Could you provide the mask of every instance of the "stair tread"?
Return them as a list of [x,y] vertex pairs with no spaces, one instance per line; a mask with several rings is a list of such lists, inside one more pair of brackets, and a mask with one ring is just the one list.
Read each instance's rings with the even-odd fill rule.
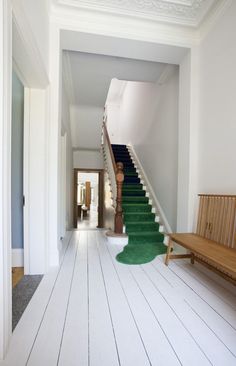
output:
[[129,226],[130,225],[136,226],[134,225],[141,225],[139,226],[144,225],[149,225],[154,224],[152,225],[157,224],[155,225],[159,226],[159,223],[155,221],[154,222],[152,221],[148,222],[150,221],[135,221],[131,223],[130,221],[127,225]]
[[147,216],[151,214],[155,216],[155,214],[151,212],[142,212],[144,213],[140,212],[125,212],[125,215],[131,215],[135,216],[135,215],[139,216],[142,215],[146,215]]
[[123,204],[130,203],[140,204],[143,203],[147,203],[149,202],[149,198],[145,196],[123,196],[122,198]]
[[132,236],[141,236],[145,235],[146,236],[151,235],[149,236],[154,235],[162,235],[164,234],[158,231],[142,231],[141,233],[137,231],[138,232],[133,232],[129,234]]
[[122,192],[125,192],[136,193],[141,191],[146,192],[144,190],[140,189],[134,189],[130,188],[130,189],[123,188]]
[[128,203],[123,203],[123,207],[125,204],[125,208],[126,206],[129,207],[127,206],[132,207],[134,207],[138,205],[142,205],[146,207],[147,206],[152,206],[150,204],[141,202],[140,204],[138,203],[130,203],[126,202]]

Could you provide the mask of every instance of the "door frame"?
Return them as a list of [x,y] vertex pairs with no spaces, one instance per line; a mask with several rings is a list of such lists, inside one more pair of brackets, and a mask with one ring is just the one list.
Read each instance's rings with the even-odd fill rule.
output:
[[12,332],[12,320],[11,263],[11,120],[12,64],[12,25],[11,2],[6,0],[0,0],[0,111],[1,109],[0,118],[0,188],[0,258],[0,328],[0,360],[3,359],[6,353]]
[[98,173],[98,224],[97,228],[103,228],[104,226],[104,169],[98,169],[74,168],[74,184],[73,205],[73,225],[74,229],[77,229],[78,212],[77,205],[77,180],[78,172],[93,173]]

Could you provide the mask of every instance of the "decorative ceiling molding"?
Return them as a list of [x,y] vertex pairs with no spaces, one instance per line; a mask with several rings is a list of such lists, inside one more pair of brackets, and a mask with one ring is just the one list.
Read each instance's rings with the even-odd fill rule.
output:
[[142,18],[160,22],[170,23],[193,27],[198,27],[212,7],[223,1],[221,0],[98,0],[54,0],[54,4],[81,9],[86,9],[92,11],[100,11],[110,13]]
[[48,74],[43,61],[41,53],[34,39],[31,27],[23,8],[17,1],[14,4],[12,11],[12,31],[13,53],[13,65],[20,77],[27,87],[44,88],[49,84]]

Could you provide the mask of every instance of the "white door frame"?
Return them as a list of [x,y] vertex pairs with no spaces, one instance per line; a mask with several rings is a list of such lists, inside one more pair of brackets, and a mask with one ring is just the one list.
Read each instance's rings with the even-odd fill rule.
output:
[[[29,89],[24,87],[24,132],[23,155],[23,192],[25,199],[29,197],[29,156],[30,122],[30,94]],[[29,205],[24,203],[23,212],[23,229],[24,235],[23,233],[24,247],[24,273],[27,274],[30,272],[30,263],[29,232]]]
[[11,3],[9,0],[0,0],[0,203],[0,291],[0,359],[2,359],[6,353],[12,330],[11,319],[12,321],[11,278],[11,91],[12,69],[12,56],[11,43],[12,26]]
[[60,190],[61,192],[60,197],[61,195],[60,206],[61,220],[60,225],[60,234],[62,238],[65,236],[66,226],[66,176],[66,154],[67,140],[67,136],[66,132],[62,131],[64,132],[61,136],[61,183]]
[[[31,198],[30,194],[32,193],[30,177],[32,165],[30,159],[30,148],[33,144],[31,140],[31,129],[32,125],[31,116],[35,108],[34,98],[36,98],[34,94],[32,95],[32,88],[36,90],[38,89],[46,91],[49,83],[48,72],[45,67],[38,45],[34,38],[31,26],[28,20],[21,2],[14,1],[13,5],[12,14],[12,22],[13,36],[12,40],[13,56],[13,62],[14,68],[24,87],[24,158],[23,167],[24,185],[23,189],[26,202],[24,208],[24,270],[26,274],[31,273],[33,266],[35,269],[35,260],[33,265],[32,262],[32,255],[34,247],[31,251],[32,244],[30,238],[31,231],[30,218],[31,213],[29,203]],[[45,92],[45,99],[47,98],[48,97]]]

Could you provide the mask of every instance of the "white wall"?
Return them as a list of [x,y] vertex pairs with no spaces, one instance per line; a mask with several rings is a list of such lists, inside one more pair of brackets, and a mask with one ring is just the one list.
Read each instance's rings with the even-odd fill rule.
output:
[[104,165],[102,155],[100,151],[78,150],[73,152],[73,164],[74,168],[80,168],[99,169],[103,169]]
[[118,144],[123,142],[120,142],[121,137],[121,133],[120,116],[120,103],[118,104],[109,104],[109,102],[106,106],[106,111],[107,119],[109,122],[109,135],[111,143],[113,143],[114,138]]
[[[111,138],[114,143],[132,144],[150,182],[169,224],[174,231],[176,227],[177,201],[178,159],[178,96],[179,88],[178,67],[172,67],[172,72],[163,85],[148,83],[134,83],[128,82],[123,95],[123,100],[120,107],[119,129],[111,128],[113,136]],[[110,121],[108,118],[108,128],[110,133]]]
[[87,105],[79,106],[73,105],[70,107],[71,123],[72,139],[72,143],[73,147],[77,148],[96,149],[100,148],[101,142],[101,134],[102,124],[104,109],[100,107]]
[[24,175],[24,185],[25,205],[24,209],[25,233],[25,247],[24,252],[25,258],[25,272],[28,274],[44,274],[47,267],[47,194],[46,188],[47,172],[47,161],[46,150],[47,138],[46,134],[47,118],[47,94],[44,90],[36,89],[25,89],[25,102],[24,139],[26,148],[24,152],[24,162],[26,167]]
[[200,113],[199,142],[199,184],[198,191],[205,193],[215,193],[236,194],[236,145],[235,141],[236,131],[236,74],[235,70],[236,60],[236,51],[235,44],[236,24],[235,20],[236,12],[236,2],[234,0],[223,16],[205,38],[200,47]]
[[61,193],[66,195],[65,200],[66,208],[65,215],[66,215],[65,219],[66,225],[65,229],[68,230],[73,227],[73,160],[72,143],[71,139],[70,118],[70,108],[67,95],[65,91],[64,83],[62,89],[62,133],[62,134],[66,134],[66,173],[65,192]]

